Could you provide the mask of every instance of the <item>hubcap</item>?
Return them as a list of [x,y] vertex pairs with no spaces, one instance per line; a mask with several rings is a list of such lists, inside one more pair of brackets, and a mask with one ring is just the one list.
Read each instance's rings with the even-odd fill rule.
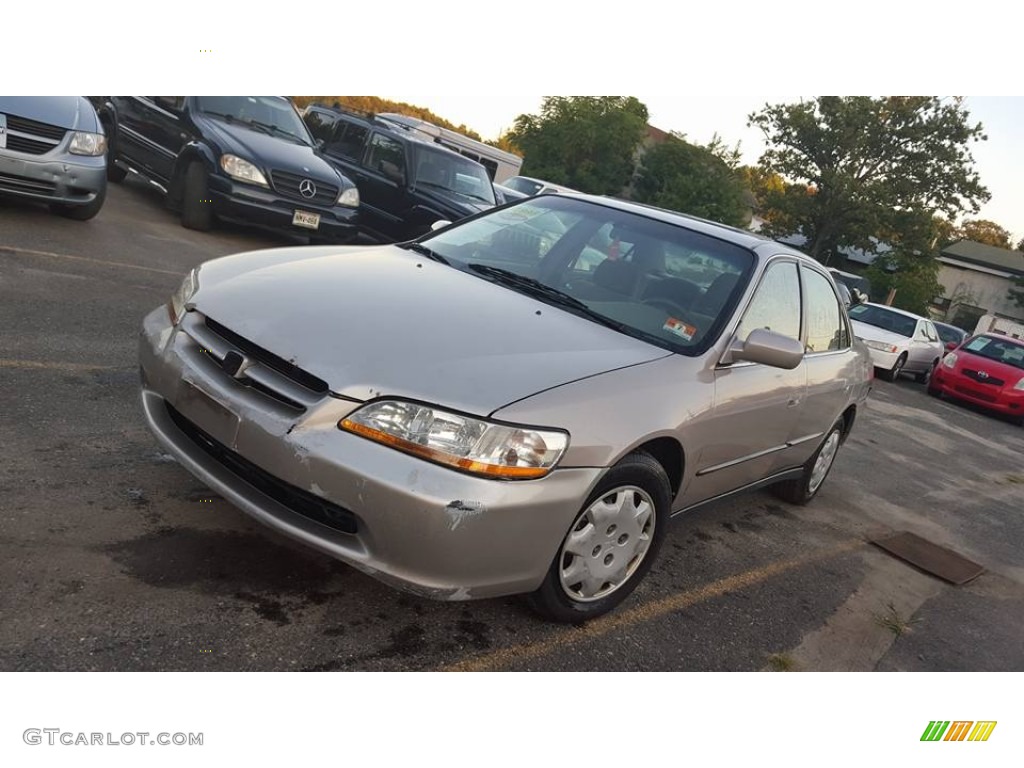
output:
[[656,519],[654,502],[645,491],[635,486],[625,486],[613,490],[593,503],[578,517],[561,550],[559,560],[559,577],[563,591],[573,600],[587,602],[605,598],[626,583],[636,571],[650,547]]
[[812,470],[809,486],[810,494],[816,492],[818,488],[824,480],[827,475],[837,453],[840,440],[840,435],[839,430],[834,430],[829,436],[824,445],[819,453]]

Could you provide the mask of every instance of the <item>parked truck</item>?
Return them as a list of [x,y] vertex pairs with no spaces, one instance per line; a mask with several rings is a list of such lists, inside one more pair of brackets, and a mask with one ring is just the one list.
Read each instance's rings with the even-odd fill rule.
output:
[[1012,319],[993,314],[985,314],[979,320],[977,325],[974,330],[975,335],[983,333],[998,333],[1020,339],[1024,339],[1024,324]]

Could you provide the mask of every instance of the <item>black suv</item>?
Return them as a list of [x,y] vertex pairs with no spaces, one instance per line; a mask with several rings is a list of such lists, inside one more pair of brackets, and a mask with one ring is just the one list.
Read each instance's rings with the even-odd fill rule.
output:
[[379,240],[400,241],[411,239],[430,231],[431,225],[440,220],[455,221],[495,206],[495,195],[488,173],[482,165],[423,137],[414,130],[381,117],[365,116],[341,109],[314,105],[304,111],[303,118],[327,159],[358,184],[361,200],[361,227]]
[[349,242],[358,235],[359,192],[354,183],[325,161],[291,102],[283,97],[245,96],[200,96],[178,97],[115,96],[93,98],[107,134],[109,147],[108,178],[120,182],[129,170],[143,175],[166,193],[169,206],[180,211],[183,226],[198,230],[208,230],[218,218],[310,236],[315,241]]

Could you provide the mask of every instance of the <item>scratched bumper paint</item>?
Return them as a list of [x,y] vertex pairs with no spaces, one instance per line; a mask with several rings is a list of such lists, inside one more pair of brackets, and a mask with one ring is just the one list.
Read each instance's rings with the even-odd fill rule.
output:
[[[194,348],[194,341],[182,332],[172,332],[164,307],[146,317],[140,339],[143,407],[147,421],[156,438],[186,469],[245,512],[274,529],[330,555],[386,583],[428,597],[450,600],[484,598],[530,591],[538,587],[566,531],[603,470],[595,468],[562,468],[539,480],[518,482],[488,480],[449,470],[339,430],[336,422],[358,407],[358,403],[328,396],[299,416],[225,375],[212,375],[210,360]],[[358,518],[358,534],[348,535],[306,518],[254,488],[199,448],[169,417],[167,403],[207,432],[219,429],[230,449],[279,479],[349,510]],[[237,419],[237,429],[213,422],[202,404],[208,398]],[[189,392],[192,388],[202,390],[202,401]]]

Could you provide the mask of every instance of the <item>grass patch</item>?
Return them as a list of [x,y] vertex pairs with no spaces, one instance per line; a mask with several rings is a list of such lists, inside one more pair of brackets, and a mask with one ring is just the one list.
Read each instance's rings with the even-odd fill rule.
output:
[[796,668],[796,662],[792,657],[784,653],[772,653],[767,658],[768,667],[771,671],[782,672],[794,671]]
[[917,619],[904,619],[898,612],[893,603],[889,602],[887,609],[883,614],[875,615],[875,620],[878,625],[889,630],[897,637],[910,633],[912,630],[912,625],[916,623]]

